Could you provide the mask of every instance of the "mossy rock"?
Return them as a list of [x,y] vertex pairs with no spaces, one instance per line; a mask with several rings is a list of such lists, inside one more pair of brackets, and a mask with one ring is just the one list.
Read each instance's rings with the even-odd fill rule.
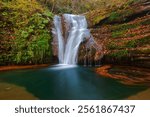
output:
[[[86,16],[88,21],[89,27],[90,27],[101,24],[102,21],[104,25],[105,24],[112,24],[117,23],[117,24],[125,22],[127,22],[134,17],[138,17],[138,13],[139,14],[143,12],[148,12],[147,10],[148,8],[144,10],[143,10],[141,6],[143,5],[142,2],[143,1],[135,0],[129,0],[129,1],[123,4],[122,6],[118,7],[107,8],[98,10],[96,10],[86,13]],[[143,14],[144,16],[144,13]],[[147,22],[146,23],[147,25]]]
[[89,12],[85,15],[87,19],[89,27],[91,27],[97,24],[101,21],[108,17],[110,12],[110,9],[99,9],[101,10],[96,10]]

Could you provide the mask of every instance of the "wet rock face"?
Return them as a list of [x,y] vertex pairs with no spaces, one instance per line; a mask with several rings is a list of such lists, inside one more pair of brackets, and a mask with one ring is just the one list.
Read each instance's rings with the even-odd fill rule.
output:
[[80,48],[78,56],[78,64],[86,66],[99,66],[100,64],[101,59],[103,55],[103,54],[101,50],[98,50],[91,46],[90,48],[86,48],[86,44],[82,43],[80,46]]
[[58,41],[55,39],[54,38],[52,44],[51,42],[52,46],[53,56],[56,57],[58,56]]
[[[129,65],[150,68],[150,31],[149,33],[150,27],[150,15],[148,11],[150,11],[149,2],[146,0],[144,0],[130,5],[126,8],[117,8],[120,10],[117,10],[112,13],[104,20],[100,20],[99,23],[98,23],[91,27],[91,32],[94,38],[94,39],[98,45],[101,44],[102,46],[102,51],[100,53],[96,51],[92,55],[87,57],[90,60],[95,61],[96,56],[101,56],[102,52],[103,54],[101,61],[102,64],[112,64]],[[85,55],[86,52],[81,48],[79,56],[79,60],[83,63]],[[124,12],[127,12],[127,9],[131,11],[128,14],[124,14]]]
[[128,55],[121,58],[109,57],[109,55],[104,55],[104,56],[101,61],[101,62],[105,64],[109,64],[124,65],[129,65],[133,66],[146,68],[150,68],[150,59],[149,55],[145,54],[145,57],[142,56],[144,55],[141,55],[137,56],[139,55],[132,56]]

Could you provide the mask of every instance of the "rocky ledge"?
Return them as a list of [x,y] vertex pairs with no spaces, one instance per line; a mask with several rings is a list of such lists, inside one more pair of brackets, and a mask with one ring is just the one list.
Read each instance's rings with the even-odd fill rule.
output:
[[88,19],[90,23],[89,25],[91,29],[91,33],[93,34],[94,39],[97,44],[102,46],[102,48],[101,52],[97,51],[93,48],[86,50],[84,47],[84,43],[81,45],[79,53],[79,57],[78,59],[80,64],[87,64],[94,65],[98,64],[101,59],[101,63],[108,64],[132,65],[134,66],[150,68],[150,13],[150,2],[147,0],[139,0],[131,3],[127,3],[123,5],[118,8],[100,10],[100,11],[97,10],[86,14],[87,18]]

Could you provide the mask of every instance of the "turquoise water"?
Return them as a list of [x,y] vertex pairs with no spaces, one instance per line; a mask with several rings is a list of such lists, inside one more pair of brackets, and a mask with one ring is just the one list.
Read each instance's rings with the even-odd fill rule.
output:
[[92,68],[87,68],[79,66],[62,66],[58,65],[50,67],[39,69],[18,70],[0,72],[0,83],[8,83],[12,84],[26,88],[26,90],[38,98],[44,100],[50,99],[54,100],[65,100],[72,99],[70,100],[87,99],[85,100],[97,99],[101,100],[102,99],[124,99],[141,91],[146,89],[144,87],[130,86],[124,85],[113,79],[105,78],[95,73]]

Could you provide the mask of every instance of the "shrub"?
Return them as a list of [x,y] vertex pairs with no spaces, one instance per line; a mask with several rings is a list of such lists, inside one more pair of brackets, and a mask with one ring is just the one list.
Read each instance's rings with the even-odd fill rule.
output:
[[0,25],[4,31],[2,33],[1,43],[2,41],[3,43],[2,47],[6,49],[1,51],[0,60],[0,64],[28,64],[45,63],[45,59],[46,61],[48,57],[50,61],[51,51],[51,47],[50,43],[51,39],[51,35],[50,31],[51,27],[51,21],[54,15],[50,12],[45,8],[45,9],[35,0],[31,1],[25,0],[10,0],[12,1],[5,2],[0,2],[0,4],[2,3],[2,6],[0,7],[0,11],[2,19],[2,25],[0,22]]

